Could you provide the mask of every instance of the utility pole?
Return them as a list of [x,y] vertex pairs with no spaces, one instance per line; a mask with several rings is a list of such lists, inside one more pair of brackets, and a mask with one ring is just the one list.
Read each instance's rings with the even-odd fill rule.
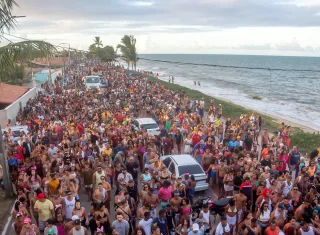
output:
[[1,126],[0,127],[0,163],[3,169],[3,179],[5,191],[9,196],[13,196],[13,190],[9,172],[9,168],[8,164],[6,151],[5,148],[3,141],[3,136]]

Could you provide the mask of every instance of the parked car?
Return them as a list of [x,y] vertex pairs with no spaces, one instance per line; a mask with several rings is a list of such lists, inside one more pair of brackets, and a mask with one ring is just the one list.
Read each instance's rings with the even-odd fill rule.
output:
[[28,128],[28,126],[23,125],[21,126],[10,126],[12,127],[2,129],[2,133],[4,134],[5,132],[8,133],[9,133],[9,129],[10,129],[13,135],[14,141],[18,141],[20,139],[20,135],[24,133],[27,134],[29,133]]
[[194,175],[196,182],[196,186],[195,190],[198,191],[202,191],[208,189],[209,186],[207,182],[206,183],[207,176],[201,166],[191,155],[183,154],[181,155],[167,155],[163,156],[160,158],[163,163],[168,169],[170,172],[176,174],[176,177],[184,176],[187,173],[191,175]]
[[98,76],[92,75],[94,76],[86,76],[84,80],[85,84],[87,90],[100,90],[101,82],[101,80],[99,76]]
[[158,125],[154,119],[150,118],[138,118],[132,121],[132,127],[135,131],[139,131],[143,128],[147,130],[148,135],[153,136],[159,135],[160,133],[160,129]]

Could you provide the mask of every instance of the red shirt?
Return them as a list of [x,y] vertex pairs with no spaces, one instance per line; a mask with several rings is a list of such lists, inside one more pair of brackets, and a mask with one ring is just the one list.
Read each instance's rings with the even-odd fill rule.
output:
[[116,116],[116,120],[121,123],[123,120],[123,116],[121,114]]
[[194,134],[192,137],[192,143],[194,147],[199,141],[200,143],[201,138],[199,134]]

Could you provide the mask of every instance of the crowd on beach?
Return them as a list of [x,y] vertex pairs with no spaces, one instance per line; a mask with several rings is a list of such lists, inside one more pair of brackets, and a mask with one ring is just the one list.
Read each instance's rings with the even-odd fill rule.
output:
[[[143,74],[127,74],[123,68],[106,65],[100,65],[90,69],[91,73],[100,72],[108,82],[109,86],[105,92],[86,90],[82,82],[82,76],[76,74],[69,78],[65,87],[65,78],[59,77],[53,86],[46,84],[37,97],[31,100],[17,115],[16,124],[28,126],[28,133],[21,133],[19,138],[15,139],[8,122],[8,131],[3,134],[11,177],[17,196],[12,215],[14,232],[18,235],[33,235],[42,233],[46,235],[80,235],[89,234],[106,235],[161,235],[177,234],[181,235],[228,234],[289,234],[320,234],[320,165],[318,149],[311,153],[308,166],[297,146],[290,146],[290,126],[280,125],[277,135],[271,135],[267,129],[262,129],[262,119],[254,114],[243,115],[235,120],[223,116],[223,107],[213,101],[206,105],[203,99],[197,100],[190,99],[185,93],[167,89],[159,83],[152,83],[145,80]],[[205,203],[197,219],[192,217],[196,183],[194,175],[185,174],[182,178],[169,171],[160,159],[161,155],[188,153],[197,160],[207,175],[210,185],[209,194],[217,194],[219,198],[231,197],[217,225],[213,224],[210,205]],[[152,117],[160,126],[160,136],[149,136],[146,129],[136,131],[131,126],[131,121],[138,117]],[[67,85],[77,82],[77,90],[65,89]],[[90,201],[90,207],[84,207],[84,201]]]

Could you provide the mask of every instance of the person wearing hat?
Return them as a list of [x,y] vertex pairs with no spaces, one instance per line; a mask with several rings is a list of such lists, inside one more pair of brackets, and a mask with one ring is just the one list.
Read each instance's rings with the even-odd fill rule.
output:
[[[18,234],[23,235],[32,234],[36,235],[40,235],[40,232],[38,227],[34,224],[32,224],[32,220],[29,218],[25,218],[23,221],[23,226],[20,233]],[[57,235],[57,233],[55,234]]]
[[188,235],[203,235],[202,231],[201,231],[198,223],[194,223],[192,226],[192,231],[189,232]]
[[36,201],[34,206],[34,210],[38,212],[39,216],[39,227],[40,231],[43,231],[45,229],[46,225],[46,221],[54,217],[54,208],[53,204],[50,200],[46,199],[44,193],[41,193],[37,195],[37,201]]
[[205,234],[206,229],[205,228],[203,219],[199,218],[198,218],[193,222],[199,225],[199,231],[203,234]]
[[175,190],[174,193],[174,197],[170,200],[170,204],[172,207],[173,213],[174,211],[175,216],[174,221],[175,219],[175,224],[179,224],[178,223],[180,219],[180,208],[182,200],[182,197],[180,197],[180,192],[177,190]]
[[56,226],[54,224],[54,220],[52,219],[48,219],[46,222],[46,227],[44,231],[44,235],[58,235],[58,230]]
[[84,227],[81,225],[81,222],[79,218],[75,220],[74,221],[74,227],[69,231],[68,235],[88,235],[88,230]]
[[74,228],[76,224],[75,223],[76,220],[79,220],[81,222],[78,216],[77,215],[73,215],[71,219],[72,220],[64,224],[64,227],[65,231],[70,231]]
[[223,235],[227,233],[228,234],[229,234],[231,230],[229,224],[227,222],[227,218],[223,216],[220,219],[221,222],[218,225],[215,232],[215,235]]
[[65,190],[66,197],[64,199],[64,207],[65,217],[67,220],[71,220],[72,216],[72,212],[75,206],[76,199],[75,198],[72,192],[68,190],[66,192]]

